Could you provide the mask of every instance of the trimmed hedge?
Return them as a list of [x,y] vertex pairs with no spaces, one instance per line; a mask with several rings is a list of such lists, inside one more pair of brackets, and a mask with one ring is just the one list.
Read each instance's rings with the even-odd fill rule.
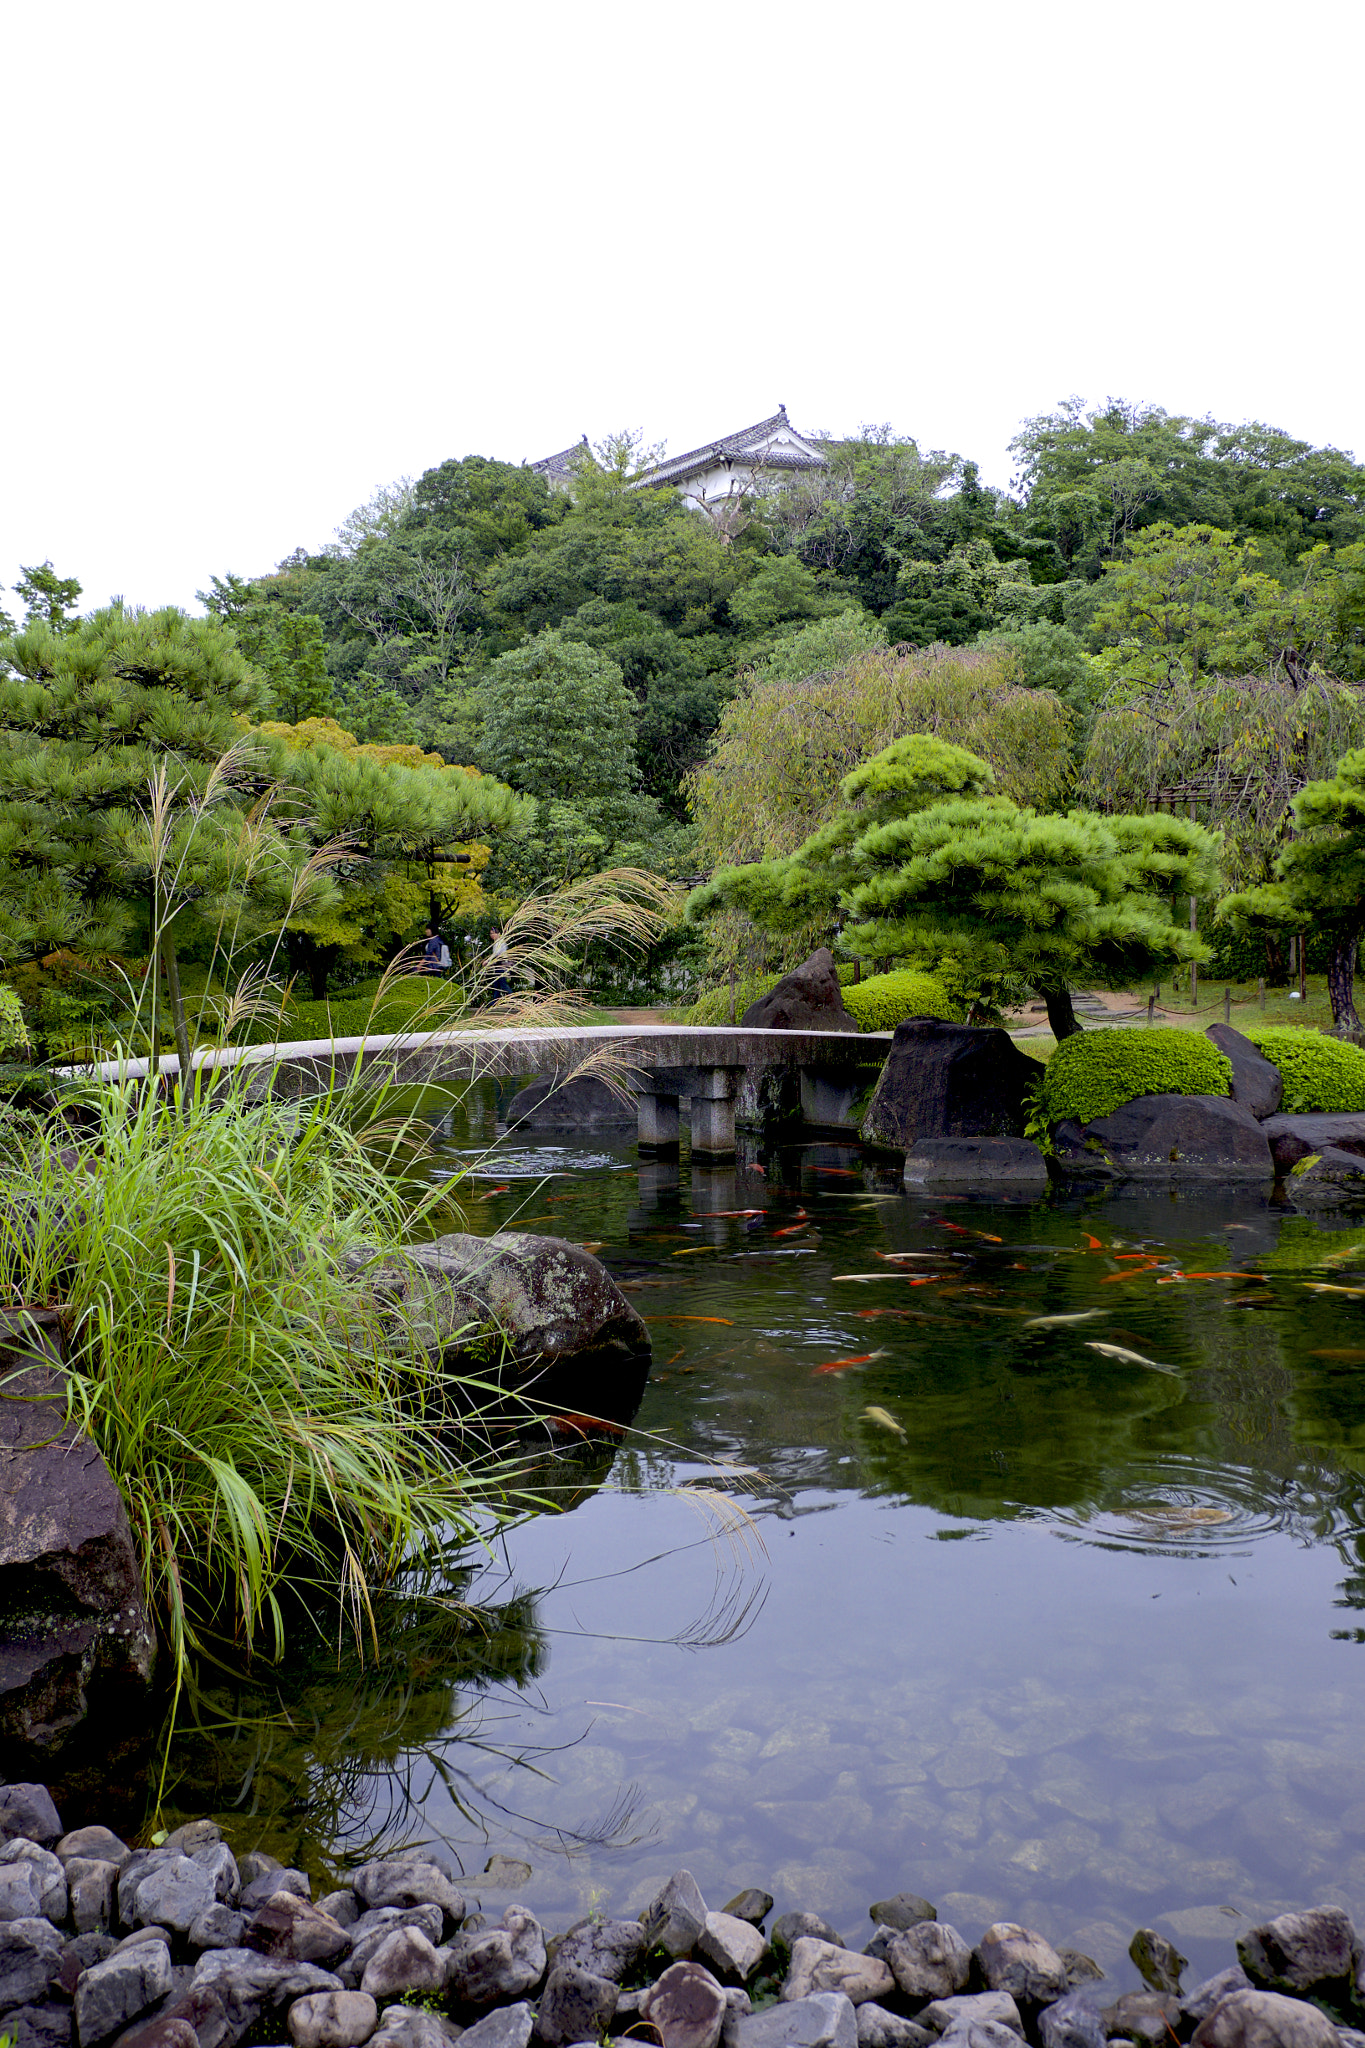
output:
[[1365,1049],[1301,1026],[1253,1026],[1244,1033],[1280,1071],[1284,1085],[1283,1113],[1341,1113],[1365,1110]]
[[906,969],[870,977],[856,984],[846,983],[842,989],[844,1005],[863,1031],[891,1031],[908,1016],[926,1016],[960,1022],[962,1013],[939,978],[932,973]]
[[1229,1095],[1232,1078],[1231,1062],[1201,1033],[1180,1028],[1134,1028],[1087,1029],[1062,1041],[1045,1068],[1039,1105],[1049,1127],[1069,1117],[1085,1123],[1109,1114],[1134,1098],[1148,1094]]

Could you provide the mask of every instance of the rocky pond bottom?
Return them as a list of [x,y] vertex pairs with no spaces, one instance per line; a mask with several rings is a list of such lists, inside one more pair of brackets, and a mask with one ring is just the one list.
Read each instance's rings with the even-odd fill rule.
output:
[[[1247,1930],[1282,1914],[1329,1906],[1365,1926],[1365,1219],[1280,1211],[1258,1196],[1097,1195],[988,1203],[907,1197],[888,1170],[854,1149],[808,1146],[748,1157],[726,1171],[647,1165],[605,1135],[505,1149],[484,1161],[467,1193],[470,1228],[528,1227],[592,1246],[651,1325],[655,1369],[633,1431],[617,1438],[567,1414],[547,1429],[542,1472],[567,1511],[529,1519],[488,1558],[458,1560],[457,1603],[399,1605],[365,1667],[325,1643],[268,1687],[212,1693],[172,1756],[173,1822],[211,1812],[239,1852],[265,1850],[326,1886],[366,1860],[423,1843],[443,1859],[470,1905],[495,1919],[514,1901],[554,1928],[585,1915],[634,1916],[684,1867],[712,1908],[761,1885],[784,1912],[813,1912],[858,1952],[874,1937],[871,1902],[916,1893],[974,1949],[992,1924],[1012,1922],[1108,1971],[1108,1996],[1142,1986],[1128,1943],[1145,1927],[1192,1958],[1188,1982],[1228,1966]],[[488,1096],[445,1133],[444,1172],[472,1162],[495,1132]]]

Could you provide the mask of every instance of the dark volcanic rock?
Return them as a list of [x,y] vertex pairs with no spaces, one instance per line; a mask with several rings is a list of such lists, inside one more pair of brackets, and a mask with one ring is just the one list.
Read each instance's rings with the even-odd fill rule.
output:
[[1045,1158],[1037,1146],[1025,1138],[1005,1136],[919,1139],[905,1159],[904,1178],[907,1187],[947,1185],[996,1185],[1044,1191],[1048,1186],[1049,1176]]
[[821,947],[745,1011],[739,1022],[742,1028],[756,1028],[857,1033],[860,1027],[844,1007],[836,966],[830,950]]
[[1264,1130],[1271,1147],[1276,1172],[1281,1178],[1303,1159],[1314,1154],[1321,1155],[1331,1149],[1365,1158],[1365,1113],[1278,1114],[1266,1119]]
[[59,1369],[61,1333],[54,1315],[37,1311],[0,1315],[0,1378],[8,1382],[0,1403],[0,1678],[0,1769],[23,1775],[94,1742],[96,1728],[102,1755],[116,1748],[119,1734],[143,1719],[156,1649],[127,1518],[116,1484],[93,1442],[64,1420],[65,1379]]
[[1175,1182],[1198,1181],[1249,1183],[1270,1181],[1274,1170],[1266,1130],[1249,1111],[1226,1097],[1163,1094],[1141,1096],[1083,1127],[1069,1119],[1058,1125],[1052,1137],[1060,1169],[1067,1177]]
[[922,1018],[906,1020],[897,1027],[888,1056],[861,1130],[864,1140],[911,1153],[926,1139],[1022,1136],[1027,1115],[1026,1100],[1041,1071],[1036,1062],[1020,1051],[1006,1032]]
[[1249,1038],[1228,1024],[1216,1023],[1207,1028],[1205,1035],[1231,1062],[1233,1073],[1230,1097],[1261,1120],[1274,1116],[1279,1109],[1283,1098],[1283,1082],[1279,1069],[1262,1055]]
[[509,1129],[537,1130],[544,1129],[636,1129],[639,1116],[631,1096],[624,1096],[596,1075],[578,1078],[537,1080],[520,1090],[507,1106],[506,1121]]

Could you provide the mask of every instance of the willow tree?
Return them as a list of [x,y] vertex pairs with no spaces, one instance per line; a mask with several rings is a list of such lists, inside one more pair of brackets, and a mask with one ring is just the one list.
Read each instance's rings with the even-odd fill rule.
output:
[[1345,754],[1332,777],[1310,782],[1294,797],[1291,808],[1295,836],[1278,853],[1272,882],[1226,897],[1217,915],[1239,932],[1283,936],[1311,929],[1329,942],[1328,987],[1335,1027],[1340,1035],[1358,1036],[1363,1028],[1354,1002],[1354,975],[1358,948],[1365,925],[1365,747]]

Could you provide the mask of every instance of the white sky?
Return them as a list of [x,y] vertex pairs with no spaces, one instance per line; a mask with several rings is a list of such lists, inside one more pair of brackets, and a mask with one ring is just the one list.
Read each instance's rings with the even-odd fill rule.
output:
[[1,227],[7,259],[0,450],[0,583],[47,556],[97,600],[188,604],[213,571],[261,572],[298,544],[317,547],[376,485],[471,451],[520,461],[630,425],[678,452],[786,406],[797,427],[843,431],[873,420],[978,459],[989,482],[1009,482],[1008,442],[1020,421],[1073,391],[1273,424],[1365,455],[1358,82],[1365,43],[1361,0],[1322,0],[1300,11],[1249,0],[854,1],[839,8],[757,0],[524,0],[517,7],[432,0],[50,0],[6,11]]

